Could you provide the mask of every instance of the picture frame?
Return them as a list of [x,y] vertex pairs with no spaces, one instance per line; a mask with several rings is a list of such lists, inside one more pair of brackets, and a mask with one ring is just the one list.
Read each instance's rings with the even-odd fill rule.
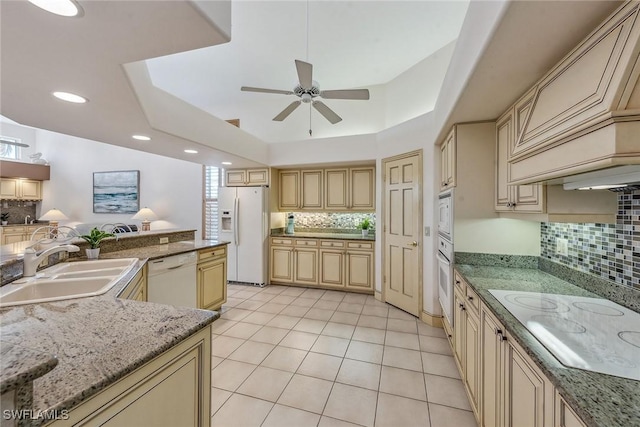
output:
[[139,186],[140,174],[140,170],[129,170],[125,171],[115,171],[93,172],[93,213],[134,214],[139,211],[140,201]]

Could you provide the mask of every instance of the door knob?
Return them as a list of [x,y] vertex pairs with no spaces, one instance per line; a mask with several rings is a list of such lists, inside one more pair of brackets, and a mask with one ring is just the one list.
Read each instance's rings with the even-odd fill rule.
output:
[[416,246],[418,245],[417,241],[413,241],[411,244],[411,246],[417,247]]

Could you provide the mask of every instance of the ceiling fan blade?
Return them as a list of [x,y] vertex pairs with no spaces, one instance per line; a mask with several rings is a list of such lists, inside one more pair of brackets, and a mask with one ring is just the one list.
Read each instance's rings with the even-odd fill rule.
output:
[[301,100],[298,100],[293,102],[288,106],[281,112],[276,116],[273,119],[273,121],[282,121],[287,117],[301,104]]
[[335,124],[343,120],[340,116],[339,116],[331,109],[323,103],[319,101],[313,101],[312,106],[332,124]]
[[333,90],[321,91],[320,94],[321,97],[327,99],[339,99],[362,100],[369,100],[369,89],[351,89],[349,90]]
[[294,92],[290,91],[270,89],[251,87],[242,86],[241,91],[257,92],[264,93],[282,94],[285,95],[292,95],[293,93]]
[[312,64],[299,60],[295,60],[296,67],[300,85],[304,88],[307,89],[312,87],[312,72],[313,68]]

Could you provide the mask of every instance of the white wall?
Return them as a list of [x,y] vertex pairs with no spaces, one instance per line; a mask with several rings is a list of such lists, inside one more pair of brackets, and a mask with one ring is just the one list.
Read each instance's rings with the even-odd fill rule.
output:
[[202,166],[197,164],[52,132],[44,130],[37,130],[37,148],[51,164],[51,180],[44,183],[40,215],[50,209],[55,207],[63,211],[70,219],[72,223],[106,223],[123,222],[127,224],[141,224],[136,220],[131,220],[132,214],[96,214],[92,213],[93,181],[93,172],[125,170],[140,170],[140,207],[149,206],[161,219],[151,223],[152,230],[173,228],[188,229],[197,229],[196,237],[201,237],[202,219]]
[[493,219],[457,219],[455,223],[454,243],[455,251],[462,252],[485,253],[540,256],[540,222],[502,218]]

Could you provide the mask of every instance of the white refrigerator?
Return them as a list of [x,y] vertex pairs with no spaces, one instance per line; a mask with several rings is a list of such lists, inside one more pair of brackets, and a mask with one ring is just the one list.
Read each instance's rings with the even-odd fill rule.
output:
[[219,241],[229,241],[227,260],[227,281],[248,283],[263,286],[267,283],[267,266],[269,227],[269,193],[267,187],[220,187],[219,192]]

